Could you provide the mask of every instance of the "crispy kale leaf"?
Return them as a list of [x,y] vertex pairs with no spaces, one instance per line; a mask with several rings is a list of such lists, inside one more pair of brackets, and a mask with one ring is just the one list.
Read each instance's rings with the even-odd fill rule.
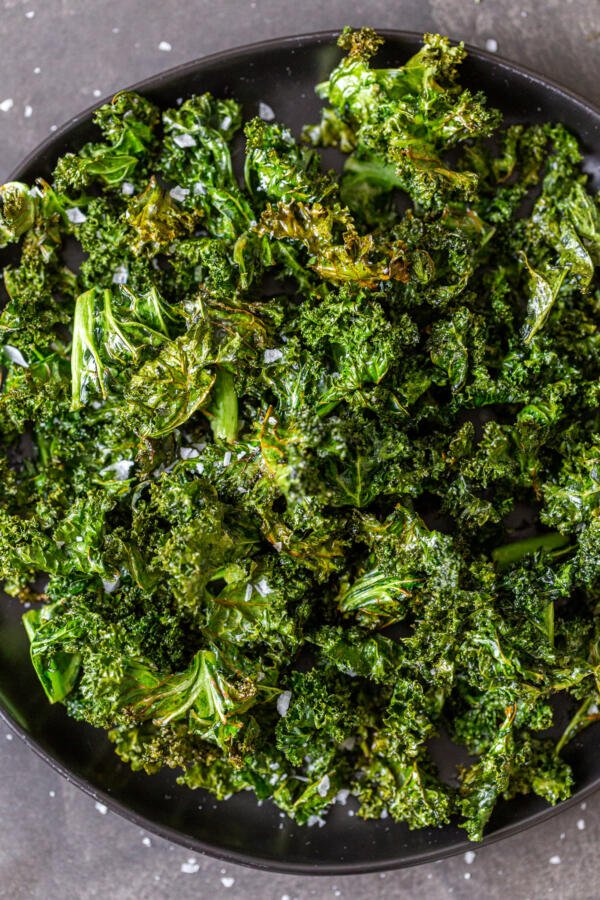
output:
[[[600,696],[600,520],[599,315],[600,208],[587,183],[576,138],[558,124],[517,122],[498,130],[501,115],[459,82],[464,47],[430,34],[417,54],[393,68],[375,65],[382,41],[371,29],[345,29],[338,42],[345,55],[317,91],[326,103],[320,123],[296,137],[284,123],[244,119],[238,100],[203,93],[161,111],[146,98],[124,91],[95,113],[99,138],[58,160],[52,181],[0,187],[0,247],[4,289],[0,324],[0,536],[0,578],[7,594],[30,605],[23,618],[42,691],[71,715],[107,731],[118,755],[135,770],[178,769],[181,783],[224,797],[248,788],[302,824],[322,823],[331,804],[352,798],[363,818],[391,817],[413,828],[436,828],[456,817],[474,841],[483,835],[497,802],[531,791],[553,804],[568,796],[575,778],[560,754],[568,741],[597,719]],[[463,761],[453,776],[437,765],[439,745],[450,740]],[[321,147],[341,150],[342,174],[324,169]],[[562,703],[568,720],[558,739],[556,708]]]

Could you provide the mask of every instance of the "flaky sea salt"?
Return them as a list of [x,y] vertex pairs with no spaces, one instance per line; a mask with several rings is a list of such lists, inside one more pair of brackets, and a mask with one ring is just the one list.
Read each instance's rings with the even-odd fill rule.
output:
[[134,464],[134,460],[117,460],[117,461],[103,468],[100,472],[101,475],[105,475],[114,473],[114,479],[121,482],[128,479],[130,471]]
[[276,361],[282,358],[283,354],[281,350],[274,348],[272,349],[266,349],[263,356],[265,364],[271,363]]
[[182,133],[174,136],[173,140],[175,144],[181,148],[185,148],[197,145],[196,144],[196,141],[192,135],[188,133]]
[[275,118],[275,113],[271,107],[266,103],[261,101],[258,105],[258,113],[260,118],[266,121],[273,121]]
[[265,597],[272,593],[272,590],[265,578],[263,577],[254,585],[258,593],[263,597]]
[[559,855],[555,855],[551,857],[550,856],[549,863],[552,865],[557,865],[561,863],[561,858]]
[[185,874],[194,874],[198,872],[201,866],[196,862],[195,858],[189,858],[186,862],[181,864],[180,871]]
[[107,811],[108,811],[107,806],[103,804],[100,802],[96,802],[95,805],[95,809],[102,815],[106,815]]
[[162,40],[158,45],[158,49],[161,51],[165,52],[169,52],[172,50],[172,46],[169,42]]
[[317,786],[317,790],[318,794],[322,797],[326,797],[328,792],[330,788],[330,780],[329,775],[325,774],[320,781]]
[[86,221],[87,217],[81,210],[79,207],[74,207],[66,210],[66,215],[70,222],[74,224],[80,224]]
[[495,53],[498,49],[498,45],[497,41],[493,38],[486,39],[485,47],[488,52]]
[[278,696],[276,705],[279,715],[283,717],[287,715],[291,700],[291,691],[284,691]]
[[11,110],[14,106],[14,102],[12,98],[7,98],[0,102],[0,111],[7,112]]
[[112,282],[116,284],[126,284],[128,280],[128,268],[124,265],[120,265],[114,272],[112,278]]
[[24,116],[25,118],[29,118],[31,117],[33,113],[33,109],[31,105],[27,104],[25,104],[24,109]]
[[120,579],[118,575],[112,579],[102,579],[103,587],[105,592],[110,594],[115,590],[119,583]]
[[186,460],[198,457],[200,452],[195,448],[191,447],[181,447],[179,453],[180,451],[180,456],[182,460]]
[[189,189],[177,185],[169,191],[171,197],[177,201],[182,202],[190,193]]
[[134,194],[135,190],[134,185],[130,182],[124,181],[121,186],[121,192],[125,195],[130,196]]
[[464,858],[465,862],[469,865],[472,864],[475,859],[476,855],[474,851],[469,850],[464,854]]
[[224,876],[220,879],[222,884],[225,888],[229,888],[233,886],[235,882],[234,878],[230,876]]
[[25,359],[23,355],[19,349],[7,344],[8,345],[4,345],[3,350],[6,357],[12,362],[24,368],[29,368],[29,363]]

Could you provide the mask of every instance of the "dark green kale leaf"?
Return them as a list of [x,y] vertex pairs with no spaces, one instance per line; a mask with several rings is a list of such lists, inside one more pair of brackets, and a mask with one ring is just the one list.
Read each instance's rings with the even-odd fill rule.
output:
[[185,205],[203,215],[206,229],[218,238],[234,238],[247,229],[255,217],[247,198],[238,187],[233,171],[230,143],[241,124],[241,108],[235,100],[219,100],[208,94],[186,100],[179,108],[166,111],[162,116],[165,134],[159,166],[164,176],[174,183]]
[[0,249],[10,243],[18,241],[24,233],[30,229],[34,223],[36,202],[27,185],[17,182],[8,182],[0,187]]
[[[6,593],[29,605],[24,616],[34,669],[50,702],[64,704],[68,714],[106,730],[118,756],[137,772],[177,768],[179,782],[223,798],[249,788],[301,824],[324,824],[328,808],[353,794],[363,818],[390,817],[413,828],[438,828],[456,816],[473,840],[481,839],[497,803],[532,791],[551,804],[568,797],[576,779],[561,753],[571,739],[600,718],[600,415],[600,288],[600,206],[590,190],[577,139],[559,124],[515,122],[498,131],[501,115],[459,82],[465,47],[433,34],[404,65],[379,69],[373,61],[383,40],[370,29],[345,29],[338,44],[346,54],[316,91],[327,103],[320,122],[297,138],[283,122],[244,121],[239,101],[203,93],[164,111],[136,93],[122,92],[95,113],[100,138],[58,160],[52,181],[0,186],[3,307],[0,313],[0,579]],[[450,739],[465,762],[453,779],[434,761]],[[342,174],[325,170],[319,148],[330,146],[346,154]],[[557,704],[568,708],[568,724],[555,736]]]
[[390,735],[376,733],[366,750],[362,773],[353,788],[360,802],[359,814],[365,818],[380,818],[388,814],[398,821],[406,822],[411,829],[442,826],[448,822],[453,809],[452,792],[438,780],[431,764],[423,754],[419,757],[404,753]]
[[159,120],[159,110],[149,100],[133,92],[123,91],[116,94],[111,103],[101,107],[95,112],[94,121],[101,131],[106,143],[87,143],[77,154],[67,153],[58,162],[54,174],[55,185],[61,191],[81,188],[97,180],[108,188],[119,188],[128,178],[137,177],[143,168],[143,158],[154,149],[156,139],[154,130]]
[[321,202],[338,190],[331,172],[327,175],[322,173],[320,159],[316,151],[297,144],[289,130],[276,124],[268,124],[256,117],[246,127],[245,183],[251,195],[261,201],[290,203],[294,201],[310,204]]
[[[461,89],[457,81],[458,67],[466,54],[462,45],[452,46],[448,40],[437,35],[425,35],[424,47],[402,67],[397,69],[375,69],[369,63],[380,42],[369,28],[355,32],[346,28],[338,42],[348,54],[331,74],[328,81],[318,86],[316,92],[331,105],[320,127],[308,132],[314,141],[347,145],[351,141],[353,148],[351,171],[358,169],[372,192],[382,193],[398,187],[407,192],[416,204],[425,208],[442,203],[447,196],[474,197],[478,178],[473,172],[457,171],[444,162],[441,153],[467,139],[489,135],[499,122],[498,112],[486,109],[484,96]],[[353,136],[349,141],[344,125]]]
[[275,206],[269,204],[262,214],[257,232],[261,236],[267,236],[272,240],[299,242],[308,252],[308,264],[323,280],[338,283],[352,282],[365,287],[374,287],[381,282],[392,279],[403,282],[408,280],[405,248],[401,241],[389,241],[372,234],[360,235],[347,209],[340,206],[326,207],[320,203],[306,204],[301,201],[286,203],[282,201]]

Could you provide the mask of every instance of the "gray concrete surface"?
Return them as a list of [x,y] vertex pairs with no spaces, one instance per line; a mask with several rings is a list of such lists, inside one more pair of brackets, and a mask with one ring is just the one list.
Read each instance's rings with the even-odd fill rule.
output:
[[[526,64],[600,103],[600,0],[395,0],[146,0],[0,0],[0,183],[16,163],[55,127],[102,95],[168,67],[217,50],[278,35],[340,27],[346,23],[415,30],[437,30],[479,46],[497,46],[498,54]],[[475,851],[474,859],[461,857],[407,871],[349,878],[302,878],[256,872],[198,856],[146,833],[102,808],[64,781],[15,738],[0,727],[0,898],[46,900],[109,898],[116,900],[186,900],[190,898],[277,900],[392,898],[452,898],[592,900],[600,895],[600,858],[596,849],[600,836],[600,794],[515,838]]]

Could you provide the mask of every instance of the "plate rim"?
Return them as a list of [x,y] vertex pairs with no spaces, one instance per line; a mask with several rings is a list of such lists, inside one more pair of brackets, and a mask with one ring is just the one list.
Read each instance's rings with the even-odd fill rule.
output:
[[[243,44],[180,63],[119,89],[116,93],[123,91],[135,91],[141,93],[145,90],[150,90],[167,81],[198,70],[199,66],[209,66],[224,60],[240,58],[276,48],[300,48],[307,44],[324,44],[337,41],[340,30],[322,30],[272,38],[262,41]],[[580,107],[597,120],[600,128],[600,99],[597,103],[533,69],[463,41],[468,57],[472,57],[503,70],[524,76],[530,82],[543,85]],[[38,157],[58,143],[73,128],[85,119],[90,118],[99,107],[111,101],[116,94],[111,93],[97,100],[92,104],[68,119],[39,143],[12,169],[6,181],[17,180],[19,173],[27,168]],[[421,42],[424,36],[421,32],[396,29],[374,29],[385,39],[413,41]],[[452,39],[452,44],[461,43]]]
[[[303,863],[250,855],[238,850],[228,849],[185,834],[169,826],[154,822],[102,789],[97,788],[62,763],[29,734],[0,698],[0,719],[40,758],[67,781],[118,815],[149,832],[193,851],[217,859],[264,871],[311,876],[364,874],[407,868],[455,856],[468,849],[486,846],[524,831],[580,803],[600,788],[600,770],[597,777],[566,800],[533,812],[516,822],[503,826],[484,836],[482,841],[474,843],[465,838],[445,847],[411,854],[388,861],[324,863]],[[119,90],[142,92],[153,90],[172,80],[224,61],[236,61],[275,49],[301,49],[307,46],[333,44],[339,35],[339,28],[282,36],[236,46],[187,61],[157,72]],[[596,127],[600,128],[600,105],[535,70],[464,42],[468,56],[495,68],[500,72],[515,73],[563,98],[580,109],[586,117],[596,120]],[[40,156],[52,154],[66,135],[85,120],[89,120],[98,108],[111,100],[114,94],[109,94],[70,118],[40,142],[13,169],[5,181],[16,181]],[[375,29],[383,38],[401,42],[422,42],[422,32],[392,29]]]
[[69,783],[122,818],[150,833],[192,851],[212,858],[258,870],[284,874],[311,876],[358,875],[412,868],[456,856],[469,850],[477,851],[481,848],[528,830],[585,800],[600,789],[600,775],[592,782],[565,800],[538,810],[516,822],[502,827],[484,836],[480,842],[472,842],[465,838],[445,848],[415,853],[387,862],[299,863],[248,854],[241,851],[223,849],[220,845],[210,844],[198,838],[193,838],[169,826],[156,823],[131,808],[104,790],[93,787],[89,781],[77,775],[50,754],[23,730],[0,702],[0,718],[26,746]]

